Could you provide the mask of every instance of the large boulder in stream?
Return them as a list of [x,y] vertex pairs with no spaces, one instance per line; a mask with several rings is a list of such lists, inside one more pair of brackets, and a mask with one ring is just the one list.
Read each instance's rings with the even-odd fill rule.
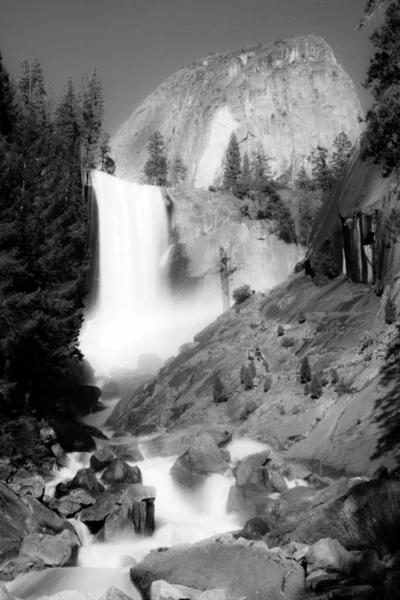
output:
[[273,600],[284,598],[288,600],[299,600],[304,597],[304,571],[298,563],[268,551],[267,547],[245,545],[238,543],[225,542],[223,536],[189,545],[179,545],[166,550],[150,553],[136,566],[130,570],[131,580],[140,588],[145,600],[149,600],[152,583],[158,580],[164,580],[171,584],[179,584],[202,591],[207,590],[224,589],[230,598],[237,600],[244,597],[254,599],[266,598]]
[[143,456],[139,448],[138,444],[136,440],[129,440],[131,441],[115,444],[110,445],[109,448],[117,457],[123,460],[131,462],[137,462],[143,460]]
[[104,486],[98,481],[94,472],[89,468],[83,468],[78,470],[75,476],[68,484],[68,488],[71,490],[81,488],[92,494],[96,495],[102,493],[104,490]]
[[171,469],[171,475],[174,480],[183,487],[188,488],[194,488],[203,483],[206,476],[217,473],[223,473],[227,471],[228,466],[213,438],[210,435],[206,434],[197,439],[176,461]]
[[20,551],[20,557],[28,557],[42,561],[45,565],[54,567],[61,566],[69,566],[75,565],[80,544],[79,540],[76,534],[66,530],[60,534],[55,536],[38,533],[28,535],[24,539]]
[[92,471],[98,472],[104,469],[109,466],[115,457],[114,453],[110,450],[106,448],[95,451],[90,458],[90,467],[94,470]]
[[154,502],[156,494],[155,488],[138,484],[121,484],[106,491],[100,496],[96,504],[82,510],[78,515],[79,520],[86,524],[92,532],[97,533],[104,539],[110,539],[116,535],[130,530],[138,533],[150,535],[154,530]]
[[103,473],[101,478],[104,483],[114,485],[114,484],[127,483],[137,484],[142,483],[142,475],[140,469],[136,465],[132,467],[122,460],[118,458],[114,458],[110,463]]

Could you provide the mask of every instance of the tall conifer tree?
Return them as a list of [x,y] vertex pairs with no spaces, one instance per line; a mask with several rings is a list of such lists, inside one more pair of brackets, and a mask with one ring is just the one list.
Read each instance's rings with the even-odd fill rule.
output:
[[230,137],[224,160],[223,183],[223,188],[231,192],[236,195],[238,193],[241,173],[241,162],[240,151],[238,141],[235,133],[233,132]]

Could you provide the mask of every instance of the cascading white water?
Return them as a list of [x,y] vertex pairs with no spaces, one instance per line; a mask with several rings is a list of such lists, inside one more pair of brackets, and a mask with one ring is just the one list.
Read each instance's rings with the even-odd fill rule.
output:
[[169,228],[167,211],[162,191],[159,187],[128,182],[95,170],[91,175],[98,209],[99,231],[99,288],[95,305],[86,318],[81,334],[80,348],[99,374],[109,374],[113,371],[136,368],[138,355],[152,354],[164,359],[176,353],[180,345],[191,341],[194,335],[217,316],[222,309],[220,298],[206,305],[198,298],[176,300],[171,295],[168,283],[168,264],[170,257],[168,235]]

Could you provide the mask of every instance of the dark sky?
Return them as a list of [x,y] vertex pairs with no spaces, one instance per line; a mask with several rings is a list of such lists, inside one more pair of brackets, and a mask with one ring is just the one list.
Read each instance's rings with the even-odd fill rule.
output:
[[371,50],[368,38],[371,30],[355,30],[362,14],[365,0],[2,0],[0,16],[0,47],[6,67],[15,75],[20,60],[38,58],[43,66],[47,79],[58,93],[68,75],[78,84],[82,74],[94,65],[98,67],[105,91],[106,105],[105,127],[111,132],[121,124],[148,94],[183,65],[214,51],[221,51],[255,43],[311,33],[322,36],[332,47],[337,58],[357,85],[364,106],[368,106],[370,95],[361,87]]

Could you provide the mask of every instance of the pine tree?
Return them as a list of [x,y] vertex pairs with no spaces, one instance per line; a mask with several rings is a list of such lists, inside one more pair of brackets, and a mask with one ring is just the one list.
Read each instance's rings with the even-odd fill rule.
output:
[[251,167],[253,183],[254,190],[264,190],[270,184],[271,176],[271,169],[269,165],[269,160],[266,155],[263,146],[261,142],[259,142],[256,147],[256,149],[252,152]]
[[302,166],[299,170],[296,176],[294,183],[294,188],[298,190],[306,191],[310,191],[316,188],[314,184],[313,186],[313,181],[309,176],[304,166]]
[[320,398],[321,397],[323,393],[323,389],[319,378],[315,373],[312,377],[311,381],[311,385],[310,389],[311,393],[311,398],[316,399]]
[[105,172],[111,175],[115,175],[116,166],[115,162],[110,155],[111,149],[109,141],[110,137],[108,133],[103,133],[101,139],[99,148],[100,160],[100,170]]
[[311,368],[309,362],[308,356],[304,356],[301,363],[300,372],[300,383],[304,384],[311,381],[312,378],[311,373]]
[[188,170],[186,165],[184,164],[182,159],[180,155],[177,155],[172,162],[170,172],[171,170],[171,181],[172,185],[176,185],[186,180]]
[[102,130],[102,123],[104,112],[103,90],[97,69],[94,67],[89,75],[85,74],[83,81],[83,87],[81,95],[82,127],[82,136],[83,158],[84,163],[87,168],[93,168],[96,164],[98,160],[98,153]]
[[399,23],[400,17],[400,6],[398,1],[388,2],[383,24],[375,30],[370,39],[377,50],[370,62],[364,87],[371,90],[376,102],[374,107],[367,112],[365,119],[368,127],[361,141],[361,159],[381,165],[383,177],[387,177],[394,171],[398,171],[400,162],[400,136],[399,132],[400,112],[400,93],[398,89],[400,82],[400,71],[398,66],[400,51]]
[[0,54],[0,134],[6,138],[10,136],[15,126],[16,112],[14,90],[8,73],[3,64],[1,52]]
[[311,159],[313,179],[316,188],[326,192],[332,190],[334,179],[328,161],[328,150],[322,146],[318,146],[316,150],[311,155]]
[[294,220],[290,210],[282,200],[278,193],[272,191],[269,193],[265,213],[265,217],[271,219],[274,223],[275,227],[273,232],[281,239],[287,243],[296,243],[297,239]]
[[80,111],[74,89],[72,80],[68,78],[64,93],[59,102],[55,110],[55,117],[54,121],[55,131],[58,139],[59,145],[67,156],[79,156],[79,146],[81,137],[80,122]]
[[239,186],[239,195],[242,197],[246,197],[252,188],[252,179],[249,156],[245,152],[242,162],[241,172]]
[[339,180],[347,163],[353,146],[350,140],[347,135],[342,131],[335,139],[333,143],[334,149],[331,160],[330,167],[332,172],[332,176],[334,180]]
[[144,173],[148,183],[152,185],[163,186],[167,185],[167,157],[163,138],[160,132],[156,131],[151,136],[147,148],[149,153],[149,157],[144,167]]
[[232,133],[229,141],[224,160],[223,183],[223,188],[237,195],[239,191],[241,172],[241,162],[240,151],[238,141],[235,133]]

